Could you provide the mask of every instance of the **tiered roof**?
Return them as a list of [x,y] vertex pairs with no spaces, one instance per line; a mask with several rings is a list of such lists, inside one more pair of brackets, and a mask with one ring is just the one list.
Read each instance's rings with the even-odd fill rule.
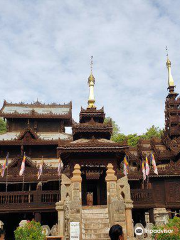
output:
[[[97,154],[104,153],[115,153],[115,154],[123,152],[128,148],[127,143],[120,144],[110,140],[112,133],[113,128],[111,119],[109,122],[105,123],[105,117],[104,108],[96,109],[95,105],[94,90],[94,81],[93,84],[90,84],[90,95],[88,103],[88,107],[85,109],[81,107],[79,123],[74,123],[72,127],[73,136],[73,140],[66,144],[60,144],[58,148],[62,160],[69,161],[66,160],[69,153],[99,153]],[[93,80],[92,76],[90,76]]]
[[3,134],[0,134],[0,144],[3,145],[45,145],[49,145],[53,144],[57,145],[59,141],[68,141],[72,139],[71,135],[63,132],[56,133],[48,132],[36,132],[32,129],[28,127],[26,129],[20,132],[7,132]]
[[59,105],[54,103],[50,104],[43,104],[38,101],[30,104],[21,103],[15,104],[17,103],[9,103],[5,100],[2,109],[1,107],[0,113],[0,117],[9,118],[29,118],[27,119],[36,118],[43,118],[48,119],[46,118],[63,119],[69,119],[71,123],[72,115],[72,102],[71,102],[67,104]]
[[127,143],[120,144],[110,140],[104,139],[98,139],[92,138],[94,139],[80,139],[73,141],[72,141],[67,144],[62,145],[58,147],[61,153],[68,152],[119,152],[123,149],[128,148]]
[[110,138],[112,134],[112,122],[110,121],[106,123],[104,123],[105,116],[104,109],[96,110],[95,108],[89,109],[87,108],[85,111],[82,107],[81,109],[80,116],[80,123],[76,124],[78,123],[73,124],[72,133],[73,131],[73,139],[76,140],[82,138],[93,138],[91,137],[99,138],[103,138],[110,139]]
[[103,123],[105,118],[104,108],[102,106],[102,108],[98,110],[95,108],[89,108],[85,109],[81,107],[80,116],[80,123],[88,122],[89,121],[93,118],[95,122]]
[[[19,173],[22,161],[22,157],[15,157],[8,166],[8,181],[11,182],[22,182],[23,177],[18,175],[20,174]],[[24,181],[27,182],[34,181],[32,182],[36,182],[40,181],[37,179],[38,168],[39,168],[37,164],[35,164],[28,156],[26,159],[25,165],[26,163],[25,170]],[[59,178],[57,172],[57,168],[54,168],[49,166],[44,163],[43,168],[43,174],[41,178],[41,181],[47,181],[58,180]],[[1,182],[5,182],[6,181],[6,177],[2,177],[4,178],[1,178]]]
[[150,161],[150,154],[154,154],[158,168],[159,176],[155,175],[152,170],[150,176],[156,176],[156,177],[165,175],[169,176],[171,175],[175,176],[180,175],[180,159],[179,161],[180,146],[180,98],[177,98],[178,94],[174,92],[175,86],[174,81],[171,74],[171,63],[169,59],[167,59],[168,75],[168,88],[169,92],[166,99],[165,108],[165,130],[162,135],[160,139],[156,138],[152,138],[151,140],[139,140],[137,147],[131,148],[127,152],[131,166],[137,166],[136,173],[131,171],[129,175],[130,179],[134,175],[138,176],[138,173],[142,178],[142,174],[141,165],[143,160],[148,156]]

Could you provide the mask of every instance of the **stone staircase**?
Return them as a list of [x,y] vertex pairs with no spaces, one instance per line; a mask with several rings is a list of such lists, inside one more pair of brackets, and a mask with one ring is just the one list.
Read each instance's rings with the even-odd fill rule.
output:
[[94,206],[90,207],[83,207],[82,212],[82,240],[109,240],[109,228],[110,226],[109,221],[108,210],[107,206]]

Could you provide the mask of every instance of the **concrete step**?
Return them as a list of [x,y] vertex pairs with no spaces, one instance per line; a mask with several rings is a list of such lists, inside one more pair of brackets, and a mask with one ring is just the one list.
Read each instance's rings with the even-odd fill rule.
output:
[[97,229],[90,229],[86,228],[85,230],[83,227],[82,232],[84,234],[109,234],[109,227],[105,227],[107,228]]
[[95,223],[97,225],[101,224],[102,223],[109,223],[109,219],[108,218],[104,219],[102,217],[102,219],[88,218],[82,218],[82,223],[85,223],[83,224],[88,223],[92,223],[90,224]]
[[87,236],[86,238],[82,238],[82,240],[88,240],[92,239],[93,240],[110,240],[110,238],[93,238],[89,237],[89,239]]
[[101,218],[105,219],[109,217],[108,214],[109,213],[93,213],[95,214],[89,213],[85,213],[83,214],[82,212],[82,218],[85,219],[85,218],[92,219],[92,218],[95,219],[103,219]]
[[98,240],[110,240],[110,238],[94,238],[94,239],[90,237],[91,238],[85,237],[87,238],[82,238],[82,240],[91,240],[89,239]]
[[108,228],[109,226],[109,219],[107,222],[103,223],[102,224],[102,219],[97,225],[97,222],[92,222],[82,223],[82,228],[85,229],[95,229]]
[[108,213],[108,209],[106,208],[102,208],[98,209],[94,208],[96,209],[91,208],[93,209],[84,209],[82,210],[82,214],[104,214]]
[[85,240],[109,240],[109,227],[110,229],[109,221],[108,208],[104,206],[102,207],[92,206],[94,207],[84,207],[82,210],[82,239]]
[[105,239],[109,239],[109,234],[105,233],[101,233],[99,234],[82,234],[82,239],[96,239],[94,240],[100,239],[104,240]]

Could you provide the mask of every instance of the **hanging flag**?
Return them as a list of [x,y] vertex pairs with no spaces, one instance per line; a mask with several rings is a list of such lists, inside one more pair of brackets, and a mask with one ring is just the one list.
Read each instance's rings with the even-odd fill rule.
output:
[[38,180],[39,180],[43,172],[43,169],[44,161],[42,156],[42,160],[40,166],[39,164],[38,176]]
[[125,154],[124,161],[124,168],[123,172],[125,176],[127,176],[129,172],[129,163],[128,163],[126,155]]
[[146,180],[146,172],[144,164],[144,159],[142,162],[142,170],[143,176],[143,180]]
[[21,166],[19,174],[19,176],[22,176],[25,170],[25,165],[26,157],[25,152],[24,154]]
[[150,169],[148,159],[146,155],[146,175],[148,176],[150,172]]
[[4,177],[5,170],[8,166],[8,163],[9,153],[8,153],[5,159],[4,163],[2,167],[1,174],[2,177]]
[[58,176],[62,175],[61,174],[61,172],[63,165],[61,158],[59,157],[58,167],[57,172],[58,172]]
[[155,158],[153,154],[151,154],[151,159],[154,172],[154,173],[158,175],[158,170],[156,164]]

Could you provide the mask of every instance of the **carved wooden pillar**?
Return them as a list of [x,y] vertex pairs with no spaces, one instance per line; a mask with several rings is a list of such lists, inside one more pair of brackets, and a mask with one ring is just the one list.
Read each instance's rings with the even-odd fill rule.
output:
[[41,224],[41,213],[37,212],[35,214],[35,220],[36,222],[40,222]]

